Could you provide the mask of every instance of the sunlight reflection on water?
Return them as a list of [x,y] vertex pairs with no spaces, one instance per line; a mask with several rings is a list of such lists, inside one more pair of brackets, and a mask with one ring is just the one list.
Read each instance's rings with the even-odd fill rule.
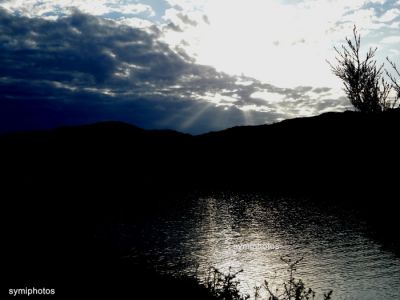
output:
[[[198,263],[198,277],[205,278],[211,266],[227,272],[230,266],[235,271],[244,269],[237,277],[241,281],[240,288],[245,293],[252,293],[254,286],[262,284],[265,278],[271,283],[281,284],[287,277],[286,267],[279,257],[286,255],[296,258],[305,257],[298,267],[297,278],[302,278],[307,287],[311,287],[320,294],[331,289],[334,289],[334,299],[400,299],[400,259],[391,252],[382,249],[380,244],[368,237],[365,226],[352,220],[351,212],[334,212],[289,199],[275,199],[254,195],[245,195],[235,196],[224,196],[201,198],[188,205],[183,205],[180,209],[163,213],[145,224],[125,226],[123,230],[128,237],[136,234],[132,247],[141,255],[146,256],[157,269],[167,272],[193,273],[194,267]],[[143,235],[138,243],[137,235]]]

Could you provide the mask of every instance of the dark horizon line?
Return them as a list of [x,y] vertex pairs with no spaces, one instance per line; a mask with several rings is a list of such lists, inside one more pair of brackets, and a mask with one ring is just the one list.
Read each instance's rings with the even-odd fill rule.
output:
[[48,133],[63,130],[96,126],[107,125],[105,124],[127,126],[138,129],[146,131],[155,131],[174,132],[190,136],[199,136],[226,131],[237,128],[252,128],[268,126],[292,120],[307,119],[317,118],[321,116],[327,115],[349,113],[363,113],[355,110],[346,110],[344,111],[334,111],[324,112],[316,115],[308,116],[301,116],[289,118],[274,122],[261,124],[251,125],[237,125],[219,130],[215,130],[207,131],[202,133],[194,134],[191,133],[169,128],[148,128],[142,127],[130,122],[111,119],[85,123],[85,122],[79,124],[63,125],[46,128],[35,128],[23,130],[1,131],[0,129],[0,137],[12,135],[24,134],[37,133]]

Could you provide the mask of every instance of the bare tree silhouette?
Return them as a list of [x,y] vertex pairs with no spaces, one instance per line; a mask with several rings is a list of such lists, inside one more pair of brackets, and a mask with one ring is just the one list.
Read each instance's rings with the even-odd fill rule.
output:
[[379,68],[374,58],[377,48],[374,49],[370,48],[367,53],[365,59],[360,58],[360,54],[361,38],[355,25],[353,31],[353,40],[346,37],[347,44],[341,46],[341,49],[334,47],[337,54],[336,60],[338,65],[334,66],[328,61],[333,73],[343,81],[345,93],[354,107],[359,111],[368,113],[381,112],[391,108],[391,103],[387,100],[392,87],[383,77],[383,63]]
[[[396,93],[396,95],[394,99],[391,103],[391,108],[399,108],[400,106],[400,83],[398,83],[395,76],[394,76],[386,70],[385,71],[387,75],[390,79],[392,83],[392,86]],[[395,63],[392,61],[387,57],[386,59],[392,67],[397,76],[399,76],[400,78],[400,72]]]

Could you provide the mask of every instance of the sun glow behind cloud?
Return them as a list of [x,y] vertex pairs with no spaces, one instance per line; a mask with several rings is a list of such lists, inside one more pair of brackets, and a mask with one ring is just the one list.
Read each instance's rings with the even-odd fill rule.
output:
[[[61,36],[71,36],[70,50],[80,56],[84,46],[91,49],[90,61],[96,52],[102,61],[93,62],[93,70],[86,70],[91,77],[101,79],[94,85],[81,88],[83,76],[73,81],[56,82],[55,88],[69,87],[69,91],[89,91],[94,98],[108,96],[131,105],[137,105],[138,101],[148,101],[139,108],[145,110],[147,115],[140,116],[140,120],[155,118],[151,126],[159,126],[199,132],[211,129],[221,129],[231,125],[268,123],[291,117],[315,115],[322,112],[343,110],[351,107],[343,95],[340,82],[331,72],[326,60],[334,61],[333,46],[337,46],[344,42],[344,37],[351,35],[353,25],[357,24],[362,34],[364,51],[370,46],[379,46],[378,61],[382,62],[388,54],[396,62],[400,60],[399,41],[400,17],[400,2],[392,0],[317,0],[154,0],[130,1],[104,0],[93,2],[78,0],[16,0],[0,1],[0,7],[5,8],[10,15],[28,17],[31,21],[24,20],[29,28],[43,19],[56,21],[53,25],[65,32]],[[44,32],[38,32],[20,41],[23,47],[45,52],[50,50],[39,41],[48,35]],[[68,28],[63,27],[68,17],[73,15],[83,22]],[[140,28],[143,32],[139,35],[127,36],[132,32],[121,25],[127,25],[132,29]],[[11,78],[11,70],[3,83],[7,84],[20,78]],[[49,73],[45,66],[41,73],[31,76],[37,78]],[[108,42],[117,35],[121,42],[116,43]],[[10,44],[6,50],[15,55]],[[68,73],[70,66],[58,71]],[[140,124],[136,114],[133,123]],[[9,33],[8,29],[3,33],[10,39]]]
[[[110,18],[127,25],[138,27],[148,27],[156,25],[163,29],[163,40],[184,51],[198,63],[213,66],[218,70],[234,75],[243,74],[274,85],[286,87],[307,86],[328,86],[337,89],[341,84],[332,74],[326,64],[326,59],[334,59],[333,45],[337,45],[350,34],[353,25],[357,24],[363,36],[379,29],[383,33],[391,29],[400,29],[400,3],[388,0],[335,0],[331,1],[309,0],[195,0],[162,0],[158,2],[170,7],[156,17],[157,1],[117,1],[103,0],[92,2],[80,0],[47,0],[43,1],[31,0],[0,1],[0,6],[8,10],[32,17],[54,18],[58,15],[68,14],[74,8],[86,13]],[[380,37],[384,49],[390,43],[398,42],[398,33],[391,36]],[[365,47],[379,44],[379,38],[372,35],[371,40],[367,37]],[[395,51],[386,49],[385,56],[389,54],[398,55]],[[382,7],[386,9],[382,13],[377,14]],[[392,4],[384,7],[388,3]]]
[[377,17],[374,9],[368,8],[366,4],[382,3],[385,1],[365,1],[361,0],[351,1],[300,1],[226,0],[211,0],[196,1],[196,6],[190,1],[179,1],[171,0],[170,3],[181,6],[181,11],[174,9],[170,10],[167,15],[172,16],[183,11],[190,17],[199,20],[199,15],[204,14],[207,18],[207,22],[197,22],[197,26],[188,26],[181,32],[166,32],[166,40],[173,44],[181,42],[181,46],[196,59],[198,63],[211,65],[222,71],[232,74],[243,74],[278,86],[293,87],[304,85],[338,87],[340,82],[334,78],[326,64],[326,59],[333,59],[334,55],[332,47],[343,41],[344,36],[348,36],[354,24],[358,26],[363,34],[368,34],[372,30],[388,26],[383,22],[391,22],[399,16],[398,9],[389,10],[381,16]]

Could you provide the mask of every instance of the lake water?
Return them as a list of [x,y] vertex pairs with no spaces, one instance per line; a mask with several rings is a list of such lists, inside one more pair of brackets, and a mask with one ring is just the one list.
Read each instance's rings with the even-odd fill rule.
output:
[[230,266],[233,271],[244,270],[238,276],[241,292],[246,293],[253,293],[253,286],[262,284],[265,279],[274,285],[278,285],[288,278],[287,268],[279,257],[288,255],[293,259],[304,258],[298,266],[296,276],[304,281],[306,286],[313,288],[321,298],[322,293],[332,289],[334,299],[400,299],[400,258],[369,236],[367,225],[355,218],[353,212],[327,207],[316,207],[310,202],[257,195],[246,195],[218,194],[175,203],[170,209],[165,209],[133,224],[117,224],[109,228],[114,241],[129,250],[128,259],[144,259],[161,272],[192,275],[195,271],[201,280],[206,277],[211,266],[227,273]]

